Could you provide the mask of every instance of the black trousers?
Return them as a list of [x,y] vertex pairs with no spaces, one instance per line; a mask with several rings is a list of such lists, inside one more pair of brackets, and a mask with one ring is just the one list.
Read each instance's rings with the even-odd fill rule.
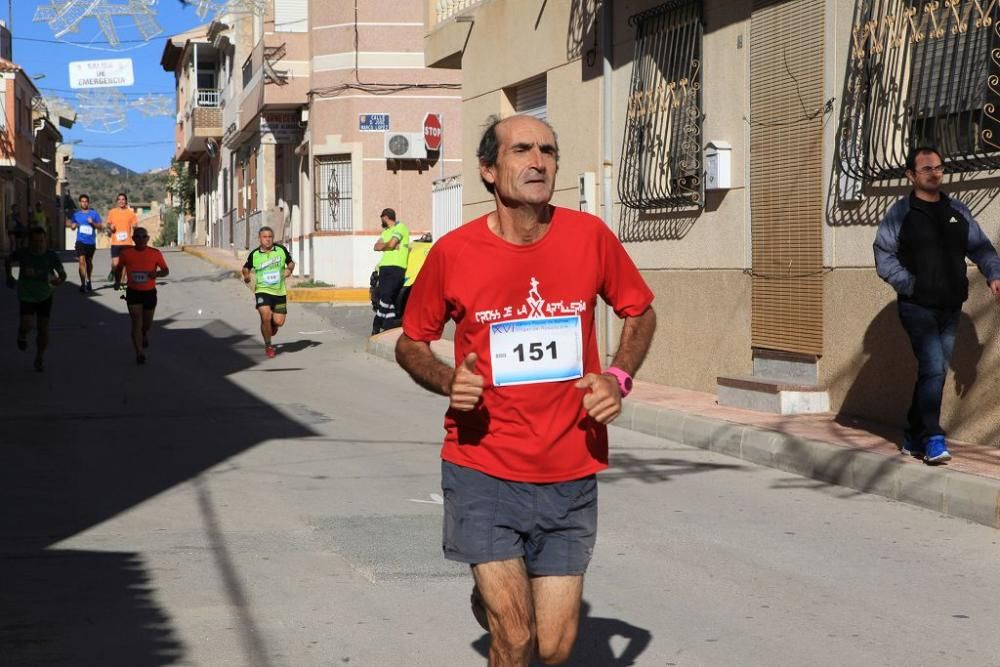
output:
[[372,335],[378,334],[382,331],[400,326],[399,298],[405,279],[405,269],[401,267],[380,267],[379,272],[379,279],[377,292],[378,298],[375,307],[375,315],[373,320]]

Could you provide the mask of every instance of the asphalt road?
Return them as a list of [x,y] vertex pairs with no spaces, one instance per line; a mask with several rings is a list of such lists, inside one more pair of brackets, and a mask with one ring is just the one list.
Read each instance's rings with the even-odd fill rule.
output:
[[[424,393],[393,365],[363,353],[371,314],[365,307],[292,306],[276,359],[265,359],[249,292],[226,273],[187,255],[170,251],[147,366],[134,365],[123,302],[105,288],[88,297],[67,286],[57,293],[47,369],[40,375],[14,346],[16,305],[10,289],[0,294],[0,665],[462,666],[482,664],[488,641],[468,612],[469,574],[440,556],[439,447],[444,400]],[[602,474],[599,541],[585,587],[586,608],[572,665],[999,665],[1000,635],[996,632],[998,532],[978,525],[619,429],[612,429],[613,468]],[[107,253],[97,255],[97,275],[107,274]]]

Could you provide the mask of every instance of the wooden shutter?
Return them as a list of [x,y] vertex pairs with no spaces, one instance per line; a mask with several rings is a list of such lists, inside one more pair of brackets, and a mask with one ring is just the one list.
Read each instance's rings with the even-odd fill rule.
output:
[[238,217],[242,219],[245,213],[245,203],[246,195],[245,186],[246,162],[239,164],[237,171],[237,178],[238,182],[237,193]]
[[251,153],[249,159],[249,177],[249,212],[252,213],[258,211],[257,196],[257,166],[258,156],[257,151],[255,148]]
[[755,1],[751,22],[751,146],[752,308],[752,346],[818,356],[823,352],[823,254],[822,148],[823,111],[824,4],[822,0]]

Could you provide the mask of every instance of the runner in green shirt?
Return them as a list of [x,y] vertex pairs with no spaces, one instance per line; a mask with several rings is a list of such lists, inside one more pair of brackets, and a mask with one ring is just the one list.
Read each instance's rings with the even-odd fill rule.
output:
[[268,358],[273,358],[276,352],[270,341],[285,321],[287,310],[287,292],[285,280],[292,275],[295,265],[288,250],[283,245],[274,243],[274,234],[272,228],[264,226],[260,229],[259,236],[260,246],[250,253],[242,270],[243,279],[246,284],[251,285],[255,295],[255,304],[261,320],[261,331],[265,346],[265,353]]
[[[32,328],[36,329],[36,355],[33,367],[40,372],[44,369],[43,356],[48,344],[48,327],[51,311],[54,288],[66,281],[66,273],[56,253],[48,249],[47,231],[40,227],[34,227],[29,231],[29,247],[9,256],[6,265],[6,283],[8,287],[17,286],[17,295],[20,306],[20,319],[16,346],[23,351],[27,349],[27,336]],[[19,265],[19,278],[15,280],[12,269],[13,264]]]
[[382,253],[378,275],[378,298],[375,304],[375,316],[373,320],[372,336],[384,330],[400,326],[399,298],[405,279],[405,274],[410,248],[409,229],[401,222],[397,221],[395,210],[386,207],[381,214],[383,231],[373,250]]

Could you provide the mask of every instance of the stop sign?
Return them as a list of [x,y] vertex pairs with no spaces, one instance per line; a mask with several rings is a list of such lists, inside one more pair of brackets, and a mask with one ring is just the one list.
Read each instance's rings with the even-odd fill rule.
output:
[[439,151],[442,143],[443,133],[440,114],[426,113],[423,123],[423,133],[426,149],[429,151]]

